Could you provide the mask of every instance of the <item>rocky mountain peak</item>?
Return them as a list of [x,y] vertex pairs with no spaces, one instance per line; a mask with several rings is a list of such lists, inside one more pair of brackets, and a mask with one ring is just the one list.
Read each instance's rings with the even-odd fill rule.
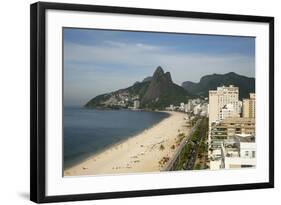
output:
[[167,84],[168,82],[168,84],[173,83],[172,80],[170,72],[167,72],[165,73],[161,66],[158,66],[155,71],[152,77],[151,82],[159,82]]
[[167,81],[172,82],[172,80],[170,72],[167,72],[164,74]]
[[164,75],[164,71],[161,66],[158,66],[155,71],[153,75],[153,77],[161,76]]

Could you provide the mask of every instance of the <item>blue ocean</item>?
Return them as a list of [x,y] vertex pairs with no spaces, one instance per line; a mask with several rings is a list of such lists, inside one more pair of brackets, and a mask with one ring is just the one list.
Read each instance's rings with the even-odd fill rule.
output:
[[123,110],[104,110],[88,109],[77,107],[64,107],[64,128],[63,139],[64,169],[68,168],[78,163],[92,155],[101,151],[113,145],[139,133],[164,119],[170,115],[166,113],[141,111]]

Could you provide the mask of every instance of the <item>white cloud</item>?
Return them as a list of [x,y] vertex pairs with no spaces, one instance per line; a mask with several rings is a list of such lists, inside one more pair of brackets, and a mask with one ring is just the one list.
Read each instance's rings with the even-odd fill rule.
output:
[[251,57],[240,55],[215,55],[199,54],[178,52],[173,48],[164,47],[152,45],[148,45],[139,43],[133,44],[110,41],[106,41],[103,46],[91,46],[68,43],[65,44],[65,62],[74,62],[82,65],[86,63],[94,66],[103,64],[108,65],[116,65],[129,67],[131,69],[147,68],[152,67],[151,69],[159,65],[163,66],[163,68],[168,67],[167,69],[171,69],[172,75],[177,82],[184,80],[198,80],[203,75],[214,73],[225,73],[231,71],[246,75],[254,74],[248,71],[254,70],[254,61]]

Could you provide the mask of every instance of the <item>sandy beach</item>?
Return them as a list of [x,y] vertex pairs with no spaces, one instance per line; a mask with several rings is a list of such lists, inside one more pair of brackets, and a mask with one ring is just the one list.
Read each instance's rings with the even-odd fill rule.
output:
[[176,112],[167,112],[171,115],[152,127],[118,144],[114,145],[106,150],[89,158],[81,163],[64,171],[64,176],[92,175],[103,174],[135,173],[138,172],[151,172],[160,171],[161,169],[173,155],[176,151],[179,144],[180,140],[190,132],[190,128],[186,126],[186,121],[183,117],[187,114]]

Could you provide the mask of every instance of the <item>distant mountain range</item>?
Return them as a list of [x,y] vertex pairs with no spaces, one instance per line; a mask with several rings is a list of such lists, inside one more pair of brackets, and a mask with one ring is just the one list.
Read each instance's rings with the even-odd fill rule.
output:
[[134,101],[140,101],[140,108],[147,109],[163,109],[171,104],[177,105],[182,102],[186,102],[190,99],[200,96],[203,97],[207,97],[209,90],[215,89],[219,86],[226,85],[224,86],[231,85],[238,86],[240,98],[245,98],[249,96],[249,93],[255,91],[255,79],[242,76],[232,72],[222,75],[215,74],[202,77],[199,83],[196,83],[188,81],[182,83],[182,86],[173,83],[170,72],[164,72],[162,68],[159,65],[152,76],[147,77],[141,82],[135,82],[132,86],[109,93],[103,94],[95,97],[86,103],[84,107],[89,108],[114,109],[126,108],[134,106]]
[[229,72],[231,73],[221,74],[215,74],[203,76],[198,83],[196,83],[188,81],[182,83],[182,87],[190,93],[194,95],[207,97],[208,95],[208,91],[211,90],[216,90],[217,87],[222,86],[226,86],[233,85],[237,87],[239,87],[239,97],[240,99],[247,98],[249,97],[249,93],[251,92],[255,92],[255,78],[250,78],[245,76],[239,75],[233,72]]

